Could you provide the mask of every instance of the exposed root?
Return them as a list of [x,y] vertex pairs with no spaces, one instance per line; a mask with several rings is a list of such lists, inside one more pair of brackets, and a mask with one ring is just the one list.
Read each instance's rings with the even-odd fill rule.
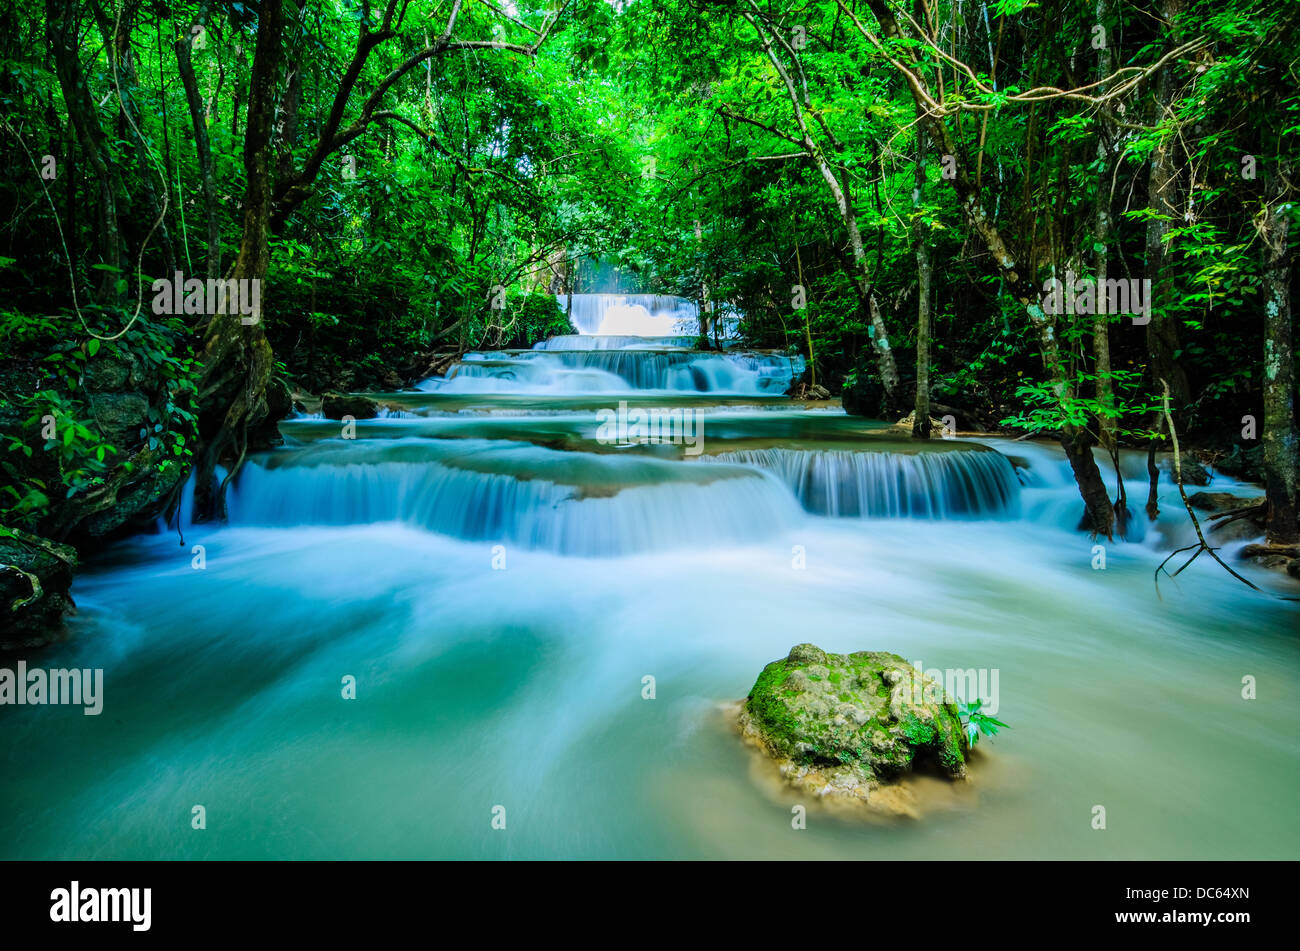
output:
[[1154,579],[1157,595],[1160,596],[1159,587],[1159,578],[1167,563],[1176,555],[1195,549],[1190,558],[1169,577],[1175,577],[1192,564],[1202,552],[1207,552],[1232,576],[1256,591],[1262,591],[1259,587],[1235,571],[1218,556],[1216,548],[1210,546],[1206,540],[1199,521],[1189,500],[1183,484],[1179,443],[1169,404],[1170,397],[1168,383],[1162,378],[1163,393],[1162,398],[1163,412],[1171,437],[1173,453],[1173,474],[1184,506],[1196,532],[1198,544],[1183,547],[1170,553],[1155,570]]

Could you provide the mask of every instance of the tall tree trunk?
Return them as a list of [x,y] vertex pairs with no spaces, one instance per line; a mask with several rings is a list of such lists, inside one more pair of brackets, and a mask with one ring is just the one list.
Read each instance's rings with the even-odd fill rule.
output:
[[67,242],[69,262],[69,271],[74,282],[79,285],[77,278],[79,271],[79,226],[77,214],[78,206],[77,183],[76,150],[77,137],[73,124],[69,122],[66,137],[66,154],[64,174],[65,182],[65,220],[64,231]]
[[[1112,228],[1112,217],[1110,183],[1112,168],[1112,129],[1103,112],[1099,119],[1096,149],[1098,172],[1093,220],[1093,234],[1097,288],[1105,288],[1108,270],[1108,251]],[[1098,306],[1093,325],[1093,342],[1096,398],[1102,410],[1097,416],[1097,426],[1100,445],[1112,455],[1117,448],[1115,406],[1109,338],[1110,315]],[[1110,76],[1113,61],[1110,30],[1111,0],[1096,0],[1096,21],[1104,27],[1105,45],[1098,53],[1098,77]],[[1098,96],[1106,91],[1103,85],[1098,87]]]
[[711,317],[709,307],[709,291],[703,268],[704,255],[702,225],[701,221],[697,218],[694,223],[694,233],[697,245],[697,259],[700,263],[697,269],[699,296],[697,300],[697,307],[699,328],[699,340],[705,349],[711,349],[710,333],[711,329]]
[[[1178,145],[1176,137],[1171,134],[1164,137],[1151,156],[1148,183],[1148,206],[1160,216],[1148,220],[1146,238],[1146,277],[1151,282],[1150,321],[1145,327],[1153,392],[1160,390],[1158,380],[1168,381],[1175,416],[1191,402],[1188,379],[1175,354],[1180,350],[1179,333],[1176,317],[1168,313],[1175,290],[1165,275],[1169,254],[1166,239],[1178,211],[1176,202]],[[1174,95],[1175,64],[1170,63],[1160,69],[1155,85],[1154,123],[1163,122]],[[1171,19],[1185,8],[1186,0],[1162,0],[1160,11],[1166,23],[1166,46],[1174,47]]]
[[1294,190],[1289,187],[1293,165],[1284,159],[1269,180],[1266,210],[1258,227],[1263,246],[1265,329],[1264,354],[1264,421],[1262,437],[1267,505],[1266,538],[1271,545],[1291,545],[1300,543],[1300,530],[1297,526],[1297,466],[1300,462],[1297,446],[1293,330],[1290,291],[1292,257],[1289,245],[1289,203],[1294,201]]
[[[803,310],[805,337],[808,354],[809,386],[816,386],[816,358],[811,326],[811,314],[806,299]],[[794,227],[794,236],[796,267],[796,274],[798,285],[803,289],[804,283],[798,229]]]
[[[834,201],[848,236],[855,266],[855,286],[872,328],[872,344],[881,381],[887,395],[887,402],[892,407],[898,404],[900,380],[888,333],[873,290],[864,244],[851,198],[820,147],[812,137],[796,85],[776,53],[774,37],[760,25],[755,14],[742,11],[742,16],[751,24],[759,36],[769,61],[785,85],[799,132],[797,141],[821,175]],[[750,5],[756,12],[758,8],[751,0]]]
[[137,98],[140,86],[130,39],[139,5],[138,0],[128,0],[116,17],[110,18],[99,3],[91,0],[90,7],[104,43],[105,50],[109,51],[114,78],[110,94],[118,98],[120,130],[132,147],[139,172],[136,178],[150,217],[140,237],[141,241],[156,231],[165,274],[175,273],[177,259],[165,213],[163,198],[159,194],[155,177],[161,177],[164,194],[169,188],[165,173],[160,173],[153,159],[152,151],[143,138],[142,120]]
[[[188,32],[174,43],[179,73],[185,93],[193,130],[206,223],[205,277],[216,278],[221,276],[221,246],[220,211],[216,196],[214,169],[204,104],[198,88],[191,57],[192,32]],[[209,0],[202,0],[193,26],[205,28],[209,11]]]
[[916,361],[916,385],[912,437],[918,439],[928,439],[930,435],[929,365],[930,361],[931,313],[931,283],[932,273],[929,244],[929,230],[922,215],[924,191],[926,180],[924,131],[918,128],[913,209],[912,235],[917,267],[918,303]]
[[55,60],[55,69],[71,124],[75,131],[85,160],[93,175],[99,195],[98,232],[101,263],[114,270],[104,270],[95,295],[101,303],[120,302],[124,289],[119,281],[128,268],[127,253],[119,222],[118,203],[124,192],[119,172],[107,151],[105,134],[99,124],[96,109],[81,70],[76,38],[78,23],[75,4],[72,0],[46,0],[46,27],[47,39]]
[[[237,472],[248,449],[264,441],[269,434],[262,428],[274,411],[268,400],[268,384],[273,366],[272,353],[264,331],[261,312],[245,318],[235,307],[233,313],[210,315],[201,350],[203,368],[199,386],[201,451],[196,471],[194,511],[197,519],[224,518],[224,486]],[[263,0],[259,5],[255,52],[250,78],[244,156],[247,184],[244,203],[241,245],[232,273],[233,279],[263,282],[269,265],[268,229],[271,205],[272,132],[283,26],[282,0]],[[230,473],[219,488],[214,477],[216,465],[232,455]]]
[[[1061,351],[1054,317],[1044,311],[1038,289],[1018,272],[1018,265],[993,219],[985,209],[980,194],[960,157],[950,130],[941,116],[930,112],[927,101],[935,101],[915,68],[903,72],[917,107],[925,117],[921,124],[940,154],[957,156],[952,183],[968,226],[987,248],[1007,289],[1020,303],[1039,338],[1041,355],[1046,373],[1059,400],[1065,402],[1074,400],[1072,382]],[[1066,423],[1061,428],[1060,441],[1069,461],[1086,508],[1085,523],[1091,534],[1113,537],[1114,514],[1107,490],[1091,450],[1091,438],[1085,428]],[[904,39],[903,35],[886,0],[866,0],[886,39]],[[860,21],[841,0],[836,2],[863,35],[869,35]]]

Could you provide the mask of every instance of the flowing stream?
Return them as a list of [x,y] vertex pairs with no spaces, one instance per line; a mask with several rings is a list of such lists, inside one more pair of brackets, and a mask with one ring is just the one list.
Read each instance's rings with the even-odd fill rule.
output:
[[[79,574],[70,640],[26,660],[44,667],[104,668],[103,714],[85,717],[79,707],[0,707],[0,858],[1296,858],[1300,847],[1292,800],[1300,780],[1298,609],[1274,575],[1242,569],[1269,593],[1253,593],[1204,557],[1156,594],[1152,570],[1192,529],[1167,479],[1156,525],[1136,516],[1130,541],[1097,544],[1074,530],[1082,507],[1062,453],[1050,442],[951,439],[920,446],[880,424],[781,396],[802,365],[781,353],[695,352],[660,318],[643,339],[632,308],[680,319],[681,305],[625,299],[574,303],[576,333],[520,353],[471,355],[445,377],[385,398],[387,417],[354,424],[303,418],[282,422],[285,446],[251,459],[232,487],[229,525],[165,530],[119,542]],[[797,802],[729,729],[725,704],[743,697],[764,665],[805,640],[832,651],[891,650],[930,668],[996,671],[997,716],[1012,727],[981,748],[965,787],[934,792],[919,819],[854,821],[810,807],[807,830],[791,829],[791,806]],[[620,404],[693,422],[692,439],[646,444],[601,430]],[[1123,459],[1130,500],[1145,500],[1144,458]],[[1216,474],[1212,489],[1248,495],[1259,491]],[[205,807],[206,829],[191,828],[193,806]],[[1258,698],[1242,699],[1244,677],[1254,678]],[[356,699],[343,699],[343,678],[355,677]],[[493,829],[494,807],[505,807],[506,829]],[[1095,806],[1105,807],[1106,829],[1094,829]]]

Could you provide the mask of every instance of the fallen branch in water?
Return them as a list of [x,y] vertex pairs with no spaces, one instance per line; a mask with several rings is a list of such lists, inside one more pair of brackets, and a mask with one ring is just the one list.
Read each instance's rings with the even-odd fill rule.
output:
[[1267,509],[1267,503],[1260,503],[1216,513],[1208,516],[1207,521],[1216,522],[1223,518],[1222,526],[1228,524],[1239,519],[1255,516],[1263,517]]
[[1169,577],[1175,577],[1192,564],[1202,552],[1208,552],[1229,574],[1256,591],[1262,590],[1227,565],[1217,554],[1217,550],[1208,544],[1183,486],[1179,442],[1169,405],[1169,388],[1167,382],[1161,377],[1163,391],[1162,400],[1163,414],[1171,436],[1173,455],[1173,473],[1182,501],[1197,534],[1198,543],[1181,548],[1170,553],[1155,570],[1154,579],[1157,595],[1159,596],[1159,577],[1165,566],[1173,557],[1183,552],[1196,549],[1190,558]]
[[1242,549],[1243,557],[1252,558],[1273,555],[1281,556],[1291,559],[1300,558],[1300,544],[1292,545],[1251,544]]

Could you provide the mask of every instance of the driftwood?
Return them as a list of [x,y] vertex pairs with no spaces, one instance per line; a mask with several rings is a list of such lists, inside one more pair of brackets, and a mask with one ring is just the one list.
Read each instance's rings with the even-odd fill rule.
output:
[[462,354],[458,351],[431,353],[422,355],[414,362],[401,370],[400,374],[406,383],[411,384],[432,376],[444,376],[453,364],[461,358]]

